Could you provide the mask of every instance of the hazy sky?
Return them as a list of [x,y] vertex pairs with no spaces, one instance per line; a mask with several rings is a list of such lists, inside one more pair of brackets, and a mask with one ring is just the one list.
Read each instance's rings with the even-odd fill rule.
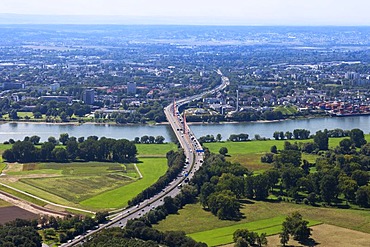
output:
[[370,25],[370,0],[1,0],[0,5],[0,13],[56,15],[106,15],[128,17],[157,17],[155,18],[171,17],[174,19],[184,19],[191,22],[192,20],[201,19],[209,24],[216,23],[223,23],[227,24],[232,23],[246,25],[270,25],[274,24],[281,25]]

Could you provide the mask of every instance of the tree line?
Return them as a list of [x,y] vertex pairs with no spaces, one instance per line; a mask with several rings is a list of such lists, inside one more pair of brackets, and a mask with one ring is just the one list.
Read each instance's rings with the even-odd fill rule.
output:
[[165,140],[166,139],[162,136],[155,136],[157,137],[145,135],[141,137],[135,137],[134,139],[134,143],[139,144],[163,144]]
[[[40,145],[38,145],[40,140],[37,136],[27,137],[22,141],[18,141],[14,142],[11,148],[4,151],[2,157],[9,162],[23,162],[23,163],[39,161],[46,162],[54,161],[55,162],[66,162],[79,160],[88,161],[100,161],[123,162],[132,162],[136,161],[137,150],[134,142],[124,139],[120,139],[118,140],[110,138],[102,137],[100,139],[96,136],[89,136],[86,140],[82,137],[77,139],[74,137],[69,137],[68,134],[61,134],[59,140],[60,141],[53,137],[49,137],[48,140]],[[61,142],[63,146],[57,146],[59,141]]]
[[[310,139],[308,138],[315,137],[310,135],[310,131],[305,129],[294,129],[293,132],[287,131],[286,132],[280,131],[275,131],[273,134],[273,138],[276,140],[283,140],[285,139],[290,140],[294,139],[299,140]],[[344,130],[337,128],[336,129],[328,130],[326,129],[322,132],[325,132],[326,136],[329,138],[349,137],[351,132],[350,130]]]

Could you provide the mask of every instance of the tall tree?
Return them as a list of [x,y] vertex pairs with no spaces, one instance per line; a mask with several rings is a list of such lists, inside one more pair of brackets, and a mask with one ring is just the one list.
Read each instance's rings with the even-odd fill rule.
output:
[[320,150],[328,150],[329,139],[327,134],[324,130],[324,132],[320,131],[317,131],[314,137],[314,142]]
[[321,179],[320,186],[321,193],[322,199],[326,202],[330,204],[337,195],[338,193],[338,185],[337,178],[332,175],[328,174]]
[[365,139],[363,131],[359,129],[352,129],[349,134],[351,140],[355,145],[358,149],[359,148],[367,142]]
[[63,145],[67,145],[66,144],[69,139],[69,137],[68,133],[61,133],[59,139],[59,140]]

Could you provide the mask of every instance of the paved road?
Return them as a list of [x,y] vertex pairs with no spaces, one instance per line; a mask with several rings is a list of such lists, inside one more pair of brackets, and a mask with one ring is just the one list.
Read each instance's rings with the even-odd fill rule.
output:
[[[184,121],[182,117],[177,110],[180,106],[192,101],[200,99],[207,94],[214,93],[223,89],[230,83],[227,77],[223,76],[220,70],[216,72],[221,76],[222,84],[212,90],[204,92],[198,95],[188,97],[177,101],[175,111],[173,103],[164,108],[164,112],[180,144],[184,151],[186,158],[188,164],[184,164],[184,168],[182,173],[158,194],[137,205],[116,213],[110,220],[108,223],[100,225],[99,228],[88,232],[84,235],[78,236],[69,243],[61,245],[66,247],[73,246],[80,244],[87,239],[93,236],[92,235],[105,228],[116,227],[124,227],[129,219],[139,218],[151,210],[163,204],[163,198],[167,196],[174,197],[180,193],[182,185],[185,184],[185,178],[190,180],[202,164],[204,159],[201,145],[189,127]],[[181,174],[187,174],[187,178],[186,176]]]

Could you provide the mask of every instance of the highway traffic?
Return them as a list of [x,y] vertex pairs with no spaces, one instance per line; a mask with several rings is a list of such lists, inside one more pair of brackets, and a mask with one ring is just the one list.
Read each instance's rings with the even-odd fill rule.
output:
[[191,179],[202,164],[204,159],[203,149],[198,140],[187,124],[185,118],[176,110],[181,106],[194,100],[198,100],[207,94],[216,92],[225,88],[229,83],[228,78],[223,76],[221,72],[218,71],[222,79],[222,84],[216,88],[198,95],[187,97],[171,104],[164,108],[164,113],[184,152],[186,159],[182,173],[159,193],[135,206],[125,209],[114,214],[107,223],[101,225],[96,229],[85,233],[84,235],[78,236],[61,246],[67,247],[74,246],[82,243],[86,240],[90,238],[96,233],[103,229],[113,227],[119,227],[123,228],[126,224],[128,220],[138,218],[147,213],[151,210],[163,204],[163,198],[168,196],[173,197],[180,193],[182,186]]

